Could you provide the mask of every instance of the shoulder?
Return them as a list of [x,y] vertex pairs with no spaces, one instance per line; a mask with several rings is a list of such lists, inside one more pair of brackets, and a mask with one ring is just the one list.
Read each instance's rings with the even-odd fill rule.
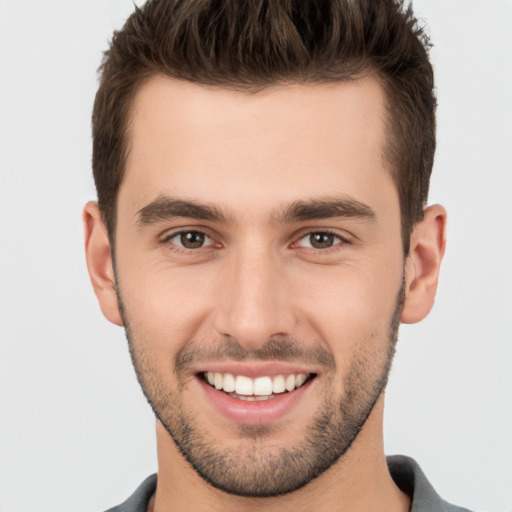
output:
[[410,496],[412,501],[410,512],[472,512],[467,509],[450,504],[441,498],[434,489],[417,463],[411,458],[400,455],[387,457],[387,461],[390,473],[397,486],[404,492]]
[[136,490],[126,501],[119,505],[105,512],[146,512],[148,503],[156,489],[157,479],[157,475],[153,474],[144,480],[140,486]]

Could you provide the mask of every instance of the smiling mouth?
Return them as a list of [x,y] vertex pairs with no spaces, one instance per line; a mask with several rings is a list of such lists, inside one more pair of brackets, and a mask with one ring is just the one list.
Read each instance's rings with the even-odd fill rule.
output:
[[252,378],[242,375],[234,375],[230,373],[212,372],[203,372],[202,377],[207,384],[219,391],[222,391],[233,398],[245,401],[263,401],[277,398],[281,395],[291,392],[301,387],[307,382],[314,378],[317,374],[311,373],[288,374],[269,376],[261,376],[256,378]]

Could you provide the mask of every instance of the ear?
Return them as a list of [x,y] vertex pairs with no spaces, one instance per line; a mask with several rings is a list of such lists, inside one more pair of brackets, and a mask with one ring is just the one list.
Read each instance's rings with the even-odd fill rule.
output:
[[445,209],[438,204],[425,209],[423,220],[416,224],[411,235],[410,250],[406,260],[405,271],[405,300],[401,318],[402,323],[417,323],[427,316],[433,306],[436,294],[441,262],[445,251],[446,241],[446,221],[447,215]]
[[90,202],[85,205],[83,212],[83,217],[85,236],[85,248],[87,265],[90,278],[102,312],[109,321],[117,325],[122,326],[122,319],[119,308],[116,292],[115,276],[113,268],[112,255],[107,230],[96,202]]

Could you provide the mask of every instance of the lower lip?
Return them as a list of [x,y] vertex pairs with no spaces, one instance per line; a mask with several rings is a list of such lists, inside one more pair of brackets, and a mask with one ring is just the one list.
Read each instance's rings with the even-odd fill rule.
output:
[[267,400],[251,401],[247,401],[234,398],[222,391],[217,390],[205,382],[199,375],[197,378],[203,391],[208,399],[218,411],[231,421],[236,423],[250,425],[259,425],[271,423],[283,417],[291,411],[305,395],[315,379],[310,379],[301,387],[291,392],[287,392],[277,395],[273,398]]

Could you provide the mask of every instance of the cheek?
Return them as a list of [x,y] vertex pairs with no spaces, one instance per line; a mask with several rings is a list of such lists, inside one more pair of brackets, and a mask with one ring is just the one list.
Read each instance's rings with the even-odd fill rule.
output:
[[145,344],[150,344],[155,354],[168,354],[171,347],[173,354],[183,347],[190,339],[197,337],[207,311],[215,295],[212,291],[214,287],[212,280],[212,273],[198,270],[198,268],[171,268],[165,264],[159,263],[126,261],[119,264],[118,275],[122,299],[125,310],[125,315],[135,339],[143,338]]
[[314,337],[323,340],[328,345],[327,349],[345,359],[361,344],[377,345],[387,342],[390,324],[394,314],[402,280],[402,267],[395,263],[396,270],[392,273],[389,266],[379,263],[362,265],[345,265],[334,268],[320,268],[306,279],[296,280],[300,285],[295,288],[294,295],[302,298],[296,305],[315,333]]

